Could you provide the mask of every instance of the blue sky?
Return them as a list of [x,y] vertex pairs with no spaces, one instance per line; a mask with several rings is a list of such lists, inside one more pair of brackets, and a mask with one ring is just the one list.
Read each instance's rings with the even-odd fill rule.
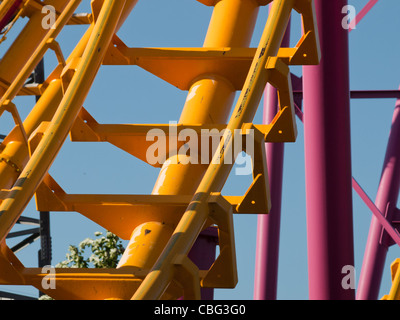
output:
[[[165,123],[178,120],[187,94],[137,67],[131,66],[103,66],[84,105],[99,123]],[[150,194],[159,171],[108,144],[96,143],[71,143],[68,139],[49,172],[68,193],[103,193]],[[298,120],[299,135],[296,143],[286,144],[284,170],[278,299],[308,299],[306,226],[303,127]],[[393,37],[400,28],[399,12],[400,4],[397,0],[381,0],[350,34],[350,68],[351,90],[378,89],[397,89],[400,82],[400,61],[398,57],[400,43]],[[117,35],[130,47],[198,47],[202,46],[212,12],[212,8],[204,6],[193,0],[141,0]],[[377,191],[395,100],[351,100],[352,154],[353,175],[373,200]],[[235,216],[235,231],[239,278],[236,289],[216,290],[215,299],[253,299],[253,289],[257,215],[252,215]],[[51,230],[53,241],[53,264],[63,260],[70,244],[77,244],[86,237],[93,237],[94,231],[102,231],[102,228],[77,213],[51,213]],[[372,214],[354,192],[354,223],[355,265],[358,278]],[[66,57],[84,31],[84,27],[70,26],[58,38]],[[243,194],[251,182],[249,177],[239,177],[232,174],[224,189],[224,194]],[[390,290],[390,263],[400,255],[400,248],[392,247],[389,252],[382,284],[381,296]],[[37,242],[18,253],[18,257],[28,266],[37,266]],[[252,43],[253,47],[257,46],[268,15],[268,8],[260,9],[259,17]],[[295,44],[300,36],[300,22],[297,13],[293,17],[291,45]],[[32,103],[32,98],[17,98],[17,103],[23,115]],[[53,53],[45,56],[47,75],[56,63]],[[36,295],[36,290],[23,287],[13,287],[9,291]],[[350,0],[349,4],[354,5],[358,12],[368,0]],[[36,217],[35,206],[32,201],[23,215]],[[89,10],[89,0],[84,0],[79,10],[86,12]],[[261,105],[253,123],[261,123],[262,109]],[[291,71],[301,76],[301,68],[297,67]]]

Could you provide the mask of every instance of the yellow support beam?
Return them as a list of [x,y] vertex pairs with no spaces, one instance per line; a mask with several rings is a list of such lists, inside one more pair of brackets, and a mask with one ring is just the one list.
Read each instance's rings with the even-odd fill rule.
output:
[[84,53],[69,86],[49,127],[38,146],[20,175],[18,180],[10,191],[8,197],[0,204],[0,242],[4,241],[7,234],[11,229],[34,194],[37,188],[41,182],[58,152],[72,125],[80,109],[103,59],[105,53],[105,49],[111,40],[120,17],[125,1],[105,0]]
[[[234,131],[240,130],[245,123],[251,123],[259,103],[266,84],[271,78],[271,72],[268,68],[268,62],[271,57],[277,56],[284,33],[292,10],[296,4],[296,0],[275,0],[270,15],[241,94],[231,117],[219,148],[215,154],[213,160],[202,177],[199,185],[191,201],[163,252],[132,298],[133,299],[156,299],[160,297],[174,278],[175,272],[172,262],[176,256],[187,254],[210,215],[208,204],[212,193],[221,191],[233,165],[224,163],[225,156],[233,149]],[[215,6],[230,2],[220,1]],[[232,276],[235,280],[235,271]],[[226,211],[227,216],[231,214]],[[219,35],[223,34],[222,30]]]
[[136,65],[164,80],[181,90],[189,90],[194,79],[205,74],[217,74],[227,79],[234,87],[236,91],[242,88],[256,50],[252,48],[233,48],[229,47],[217,48],[129,48],[120,42],[114,49],[118,54],[114,54],[109,58],[104,61],[104,65]]
[[24,84],[35,68],[43,57],[46,51],[55,43],[55,39],[72,16],[74,12],[81,2],[81,0],[71,0],[65,9],[56,21],[54,28],[50,28],[32,55],[18,73],[18,74],[14,79],[12,83],[1,97],[0,100],[0,106],[4,105],[7,100],[12,101],[15,97],[24,85]]
[[[25,268],[3,241],[34,194],[39,211],[76,211],[130,242],[117,268],[113,270],[74,269],[56,270],[57,290],[48,293],[57,299],[175,299],[183,295],[186,299],[200,299],[200,287],[233,288],[238,282],[233,224],[233,213],[268,213],[270,208],[268,177],[266,166],[264,141],[281,142],[295,141],[297,136],[289,64],[316,64],[320,59],[312,0],[241,0],[199,1],[214,8],[203,48],[129,48],[115,34],[138,0],[92,0],[92,13],[80,18],[73,14],[78,1],[64,2],[57,0],[59,28],[42,34],[29,44],[28,55],[18,55],[17,64],[4,79],[0,71],[0,79],[6,92],[0,100],[0,112],[12,112],[16,125],[0,146],[0,270],[5,271],[0,277],[0,284],[24,284],[39,287],[46,274],[35,268]],[[82,106],[100,66],[107,65],[138,65],[183,90],[189,91],[179,122],[175,124],[126,125],[99,124]],[[107,141],[154,166],[162,167],[151,195],[86,195],[68,194],[48,175],[48,171],[69,132],[73,141]],[[235,161],[226,162],[236,144],[241,139],[241,150],[234,150],[233,159],[242,149],[253,156],[253,181],[244,196],[224,196],[220,193]],[[210,270],[199,270],[186,256],[200,232],[211,226],[218,229],[220,253]],[[202,130],[217,131],[218,144],[209,154],[206,163],[194,163],[194,154],[178,153],[187,141],[176,141],[178,136],[189,130],[201,137]],[[275,119],[267,125],[252,125],[253,119],[265,87],[268,82],[278,89],[280,107]],[[66,61],[55,38],[63,25],[90,22],[89,29]],[[30,71],[50,47],[55,51],[59,64],[43,84],[30,88],[22,85]],[[303,15],[304,35],[295,48],[279,48],[293,8]],[[258,48],[248,48],[260,6],[273,2],[273,6]],[[154,130],[164,135],[167,142],[163,160],[155,164],[150,162],[147,156],[150,146],[147,135]],[[17,94],[41,94],[41,98],[23,123],[12,100]],[[22,8],[32,20],[42,3],[28,0]],[[241,94],[229,120],[236,91],[242,89]],[[11,46],[10,53],[22,47],[18,42]],[[196,150],[202,150],[202,141],[198,141]]]

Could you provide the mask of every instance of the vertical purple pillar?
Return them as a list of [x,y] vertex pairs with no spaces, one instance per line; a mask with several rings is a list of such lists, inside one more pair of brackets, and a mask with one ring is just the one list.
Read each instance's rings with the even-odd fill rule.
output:
[[[275,300],[277,296],[277,281],[278,273],[279,251],[280,226],[281,214],[282,183],[284,151],[284,143],[266,143],[266,153],[271,194],[271,212],[267,215],[258,215],[257,237],[254,290],[254,300]],[[263,124],[271,123],[278,110],[277,90],[272,86],[268,84],[265,90]],[[290,21],[285,35],[282,42],[282,47],[288,47],[290,40]]]
[[[373,216],[371,221],[370,230],[366,246],[357,293],[357,299],[362,300],[375,300],[379,298],[378,296],[388,249],[390,245],[390,238],[386,232],[384,232],[382,226],[377,219]],[[397,102],[393,117],[392,124],[380,181],[376,198],[375,204],[382,213],[387,213],[386,218],[391,222],[393,212],[396,207],[400,186],[400,150],[399,146],[400,142],[400,98]]]
[[[207,270],[211,267],[215,260],[216,252],[216,247],[218,244],[218,231],[215,227],[211,227],[200,233],[200,234],[188,255],[188,256],[193,262],[201,270]],[[214,300],[214,288],[201,288],[201,300]]]
[[347,0],[315,0],[315,4],[321,45],[321,63],[317,66],[307,66],[303,68],[304,104],[305,162],[306,178],[307,237],[308,249],[309,295],[310,300],[346,300],[355,298],[355,290],[342,288],[342,281],[346,274],[342,274],[343,266],[354,266],[352,202],[351,148],[350,137],[350,109],[348,31],[342,27],[342,8],[347,4]]

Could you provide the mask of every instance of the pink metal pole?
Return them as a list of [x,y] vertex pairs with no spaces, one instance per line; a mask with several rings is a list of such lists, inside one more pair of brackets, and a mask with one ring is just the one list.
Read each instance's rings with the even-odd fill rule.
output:
[[[277,294],[277,281],[278,273],[279,251],[280,226],[281,214],[282,180],[283,173],[284,143],[266,143],[266,153],[268,170],[271,193],[271,212],[267,215],[258,215],[257,237],[255,269],[254,296],[254,300],[276,300]],[[272,86],[268,84],[264,93],[264,107],[263,124],[271,123],[278,110],[277,90]],[[290,40],[290,21],[285,35],[282,42],[282,47],[288,47]]]
[[[356,17],[355,19],[355,25],[357,25],[368,13],[377,3],[380,0],[370,0],[365,6],[359,13]],[[349,31],[351,31],[354,29],[350,28]],[[354,24],[354,22],[352,22],[351,25]]]
[[[357,293],[357,299],[362,300],[376,300],[378,296],[388,249],[392,242],[386,231],[383,230],[382,225],[374,215],[371,221],[370,230],[366,246]],[[391,223],[393,214],[397,201],[400,188],[400,148],[398,147],[400,143],[400,99],[397,101],[395,110],[393,115],[392,126],[389,138],[384,162],[379,186],[375,202],[376,207],[383,213],[386,214],[386,219]]]
[[352,183],[351,166],[349,68],[348,31],[342,27],[342,8],[347,4],[347,0],[315,0],[315,4],[320,38],[322,59],[318,66],[307,66],[303,68],[305,156],[307,225],[309,288],[309,299],[314,300],[346,300],[355,298],[355,290],[342,288],[342,280],[345,275],[342,271],[344,266],[354,266],[353,224],[352,211]]

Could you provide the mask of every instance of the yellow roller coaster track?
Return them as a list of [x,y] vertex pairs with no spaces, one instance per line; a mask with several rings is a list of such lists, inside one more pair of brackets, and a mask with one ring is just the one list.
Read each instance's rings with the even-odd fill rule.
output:
[[[313,0],[198,0],[206,6],[215,6],[203,48],[130,48],[115,34],[136,4],[138,0],[91,0],[92,13],[87,15],[73,15],[81,0],[24,0],[14,9],[7,0],[0,4],[0,21],[12,11],[11,25],[20,17],[28,17],[29,21],[0,61],[0,116],[5,112],[10,112],[16,124],[0,145],[0,285],[33,285],[56,299],[176,299],[182,296],[186,299],[200,299],[200,288],[233,288],[238,284],[232,214],[241,213],[267,214],[270,207],[269,190],[264,142],[294,142],[297,135],[289,65],[319,64],[320,55]],[[45,291],[40,282],[46,276],[39,268],[25,267],[6,244],[6,237],[34,196],[39,211],[76,211],[130,242],[116,269],[55,269],[56,289]],[[178,123],[158,125],[99,124],[82,106],[101,65],[136,65],[189,93]],[[162,168],[151,195],[111,195],[67,194],[48,173],[68,134],[72,141],[107,141],[151,165]],[[232,168],[232,161],[226,161],[233,149],[234,157],[243,150],[251,154],[253,161],[253,182],[244,196],[222,196],[221,191]],[[202,130],[224,132],[206,164],[191,162],[193,156],[177,152],[187,141],[172,142],[188,129],[201,135]],[[220,253],[209,270],[200,270],[187,256],[200,232],[210,226],[218,230]],[[252,122],[267,82],[278,89],[280,109],[270,124],[255,126]],[[66,60],[56,39],[62,29],[69,24],[88,24],[88,30]],[[36,85],[25,85],[27,79],[49,48],[57,54],[58,65],[44,82]],[[294,48],[279,48],[293,9],[302,15],[303,35]],[[258,49],[248,48],[259,7],[271,3],[272,7]],[[162,161],[152,162],[147,155],[152,142],[148,138],[148,132],[162,132],[166,138],[167,147]],[[40,97],[23,123],[13,100],[18,95],[35,95]],[[44,5],[52,5],[58,14],[53,28],[48,29],[41,27]],[[241,93],[232,114],[231,110],[235,94],[240,89]],[[237,141],[242,148],[236,151]]]

